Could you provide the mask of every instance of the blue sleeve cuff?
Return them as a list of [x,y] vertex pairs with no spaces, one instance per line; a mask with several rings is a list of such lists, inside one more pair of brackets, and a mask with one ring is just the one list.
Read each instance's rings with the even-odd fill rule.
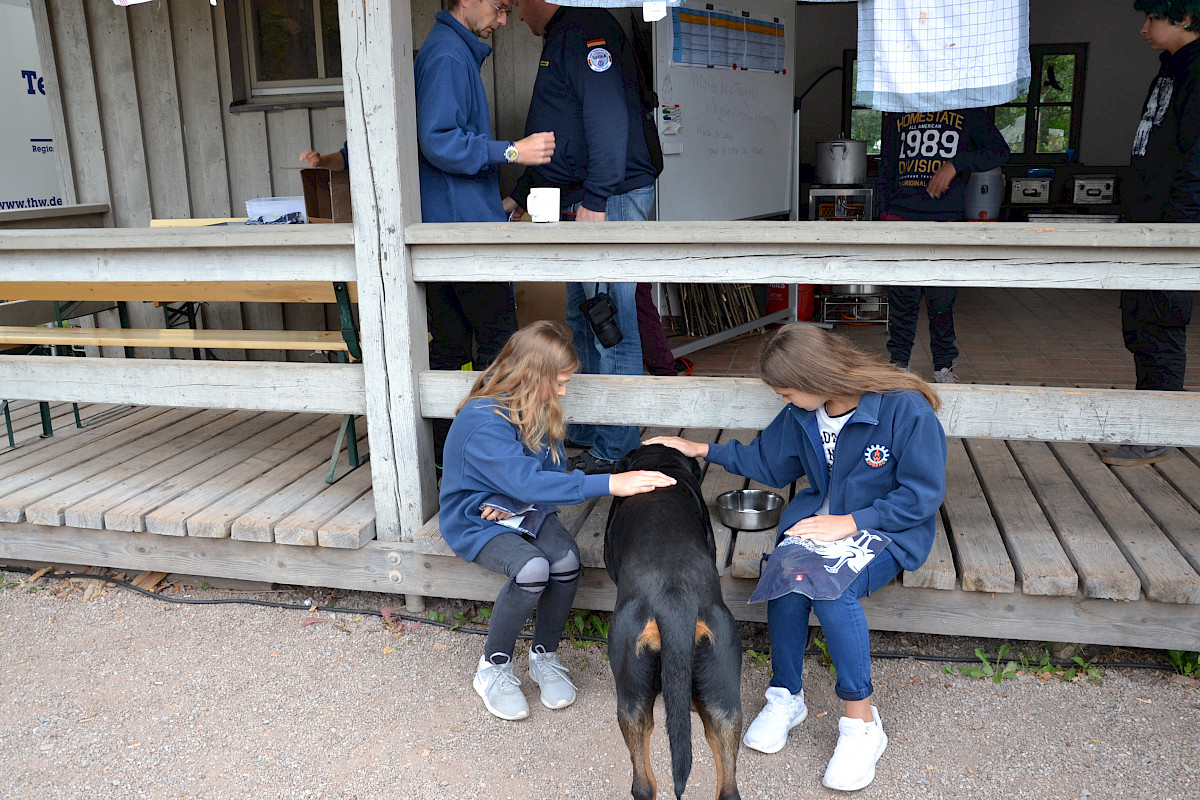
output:
[[489,163],[496,164],[507,163],[504,155],[509,143],[506,141],[492,141],[488,143],[487,151]]
[[602,497],[610,495],[609,486],[609,474],[593,474],[591,475],[586,475],[582,487],[584,497]]

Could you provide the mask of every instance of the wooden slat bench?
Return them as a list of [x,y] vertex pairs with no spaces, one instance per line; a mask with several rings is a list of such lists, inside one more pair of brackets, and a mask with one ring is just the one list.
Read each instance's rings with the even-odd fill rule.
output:
[[[88,281],[29,282],[0,280],[0,297],[6,300],[111,302],[150,301],[162,304],[184,302],[257,302],[337,304],[342,330],[236,330],[176,328],[153,329],[49,327],[30,325],[0,325],[0,345],[61,346],[116,346],[128,348],[167,348],[325,351],[337,353],[341,361],[361,360],[358,331],[351,306],[357,299],[355,283],[338,281],[138,281],[134,282]],[[347,414],[335,442],[327,480],[333,481],[336,459],[344,442],[349,449],[352,469],[360,464],[355,437],[347,435],[353,416]]]

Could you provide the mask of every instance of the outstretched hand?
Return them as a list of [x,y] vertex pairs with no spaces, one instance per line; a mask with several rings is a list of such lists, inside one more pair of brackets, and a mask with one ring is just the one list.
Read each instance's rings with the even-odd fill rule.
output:
[[953,163],[948,159],[943,162],[941,166],[930,180],[927,186],[927,194],[931,197],[935,199],[941,198],[946,192],[957,174],[957,170]]
[[657,436],[641,442],[643,445],[658,444],[664,445],[677,450],[688,457],[707,457],[709,447],[708,443],[697,442],[674,436]]
[[857,532],[858,528],[852,514],[843,515],[818,515],[802,519],[786,531],[784,535],[795,536],[813,541],[832,542],[845,538]]
[[652,491],[655,489],[674,485],[676,480],[660,472],[644,470],[637,470],[628,472],[611,474],[609,478],[609,491],[612,496],[625,497]]

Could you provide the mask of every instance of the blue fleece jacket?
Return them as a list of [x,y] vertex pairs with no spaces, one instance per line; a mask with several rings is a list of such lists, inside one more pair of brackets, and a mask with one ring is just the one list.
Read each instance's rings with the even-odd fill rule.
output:
[[473,561],[483,546],[494,537],[512,530],[481,518],[480,509],[481,502],[495,494],[505,495],[523,505],[532,504],[542,509],[563,504],[575,504],[592,497],[607,496],[609,475],[587,475],[580,471],[564,471],[567,462],[560,445],[559,465],[553,463],[548,445],[535,454],[525,447],[516,426],[496,412],[499,406],[494,399],[476,398],[468,402],[453,421],[444,448],[439,520],[442,536],[454,552],[467,561]]
[[944,497],[947,449],[944,431],[932,408],[918,392],[865,393],[837,439],[831,478],[815,413],[788,404],[756,440],[750,443],[710,444],[707,460],[773,487],[785,487],[802,476],[809,476],[809,487],[799,492],[781,515],[780,534],[817,511],[828,493],[831,515],[852,514],[858,528],[880,530],[894,539],[888,548],[904,570],[918,569],[928,556],[934,539],[936,515]]
[[504,221],[506,216],[501,203],[497,165],[503,162],[508,142],[493,140],[489,107],[480,73],[482,64],[493,50],[446,11],[439,11],[433,28],[420,49],[415,63],[416,111],[422,220],[426,222],[477,222]]

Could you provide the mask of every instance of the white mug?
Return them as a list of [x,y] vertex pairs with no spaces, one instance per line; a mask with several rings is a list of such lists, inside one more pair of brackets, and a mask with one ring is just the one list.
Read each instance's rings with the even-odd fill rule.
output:
[[560,220],[560,189],[551,187],[540,187],[531,189],[526,202],[526,208],[533,222],[556,222]]

